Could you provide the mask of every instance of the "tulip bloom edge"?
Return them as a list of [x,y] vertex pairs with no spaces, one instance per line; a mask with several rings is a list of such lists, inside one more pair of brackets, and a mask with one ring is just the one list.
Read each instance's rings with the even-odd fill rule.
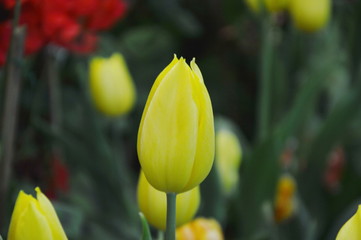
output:
[[179,193],[189,190],[200,184],[210,172],[214,159],[215,138],[213,114],[211,102],[208,92],[204,84],[202,75],[200,70],[193,59],[190,66],[185,62],[185,59],[174,56],[173,60],[159,75],[155,81],[148,97],[143,113],[138,133],[137,149],[140,163],[146,177],[150,184],[159,191]]

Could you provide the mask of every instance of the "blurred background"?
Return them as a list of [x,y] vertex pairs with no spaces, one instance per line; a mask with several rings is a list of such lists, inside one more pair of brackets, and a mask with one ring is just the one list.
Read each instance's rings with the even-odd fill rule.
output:
[[[150,89],[157,76],[172,60],[173,54],[186,58],[188,63],[194,56],[202,73],[212,101],[217,131],[224,126],[238,138],[241,155],[233,166],[224,171],[214,166],[209,176],[201,185],[201,204],[197,215],[216,219],[221,225],[226,239],[334,239],[341,226],[355,211],[361,199],[361,84],[360,80],[361,40],[361,2],[356,0],[267,0],[263,1],[211,0],[93,0],[89,1],[23,0],[20,13],[16,15],[16,2],[12,0],[0,0],[0,106],[1,110],[0,175],[1,235],[6,236],[14,205],[19,189],[31,194],[36,185],[52,200],[69,239],[140,239],[142,233],[136,195],[139,167],[136,149],[137,133],[142,112]],[[109,58],[115,52],[123,55],[136,93],[134,104],[125,111],[109,113],[98,102],[101,97],[91,85],[91,61],[95,58]],[[223,185],[222,174],[237,173],[229,189]]]

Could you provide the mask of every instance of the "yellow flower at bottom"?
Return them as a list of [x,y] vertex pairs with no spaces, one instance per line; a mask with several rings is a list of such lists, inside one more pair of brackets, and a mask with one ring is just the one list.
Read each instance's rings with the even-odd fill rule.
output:
[[[147,220],[150,224],[158,229],[165,230],[166,226],[166,214],[167,208],[166,193],[157,190],[149,184],[143,172],[142,171],[139,178],[138,187],[138,204],[141,211],[145,216]],[[193,218],[195,214],[198,209],[200,201],[200,196],[199,185],[191,190],[177,195],[176,202],[176,225],[179,226],[189,221]]]
[[360,240],[361,238],[361,205],[359,205],[357,212],[343,225],[338,234],[336,238],[336,240]]
[[193,221],[189,223],[178,228],[177,227],[176,234],[176,239],[179,240],[222,240],[224,239],[221,227],[217,221],[212,219],[198,218]]
[[66,240],[67,238],[55,211],[51,203],[38,187],[36,188],[37,196],[37,200],[31,195],[26,194],[21,190],[19,194],[15,205],[10,224],[8,235],[8,240]]
[[275,203],[275,219],[278,223],[290,217],[294,213],[295,209],[295,199],[294,197],[296,189],[296,185],[295,181],[292,176],[288,175],[289,174],[284,174],[284,175],[280,177],[277,188]]

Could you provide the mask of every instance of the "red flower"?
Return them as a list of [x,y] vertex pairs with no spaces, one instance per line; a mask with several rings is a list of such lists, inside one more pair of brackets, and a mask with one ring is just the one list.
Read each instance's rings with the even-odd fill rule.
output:
[[0,26],[0,65],[2,65],[5,63],[8,47],[9,49],[9,45],[11,33],[11,25],[9,21],[3,23],[1,23]]
[[346,160],[344,151],[342,147],[338,146],[333,149],[328,158],[327,163],[326,169],[324,175],[324,181],[325,185],[329,191],[335,193],[339,190],[341,178],[343,173],[344,167]]
[[47,196],[52,199],[56,198],[58,192],[67,192],[69,189],[69,173],[68,169],[64,163],[60,160],[58,156],[54,155],[51,161],[51,177],[48,188],[46,192]]
[[86,27],[92,30],[104,30],[112,26],[116,21],[118,19],[123,15],[124,15],[126,9],[126,5],[124,2],[117,0],[101,0],[103,1],[98,1],[97,10],[91,14],[90,13],[89,18],[87,22]]
[[[22,0],[22,7],[20,19],[20,24],[26,26],[25,54],[30,54],[36,52],[49,43],[55,44],[66,48],[71,51],[78,53],[88,53],[94,50],[97,42],[97,31],[106,29],[110,27],[125,14],[126,4],[121,0]],[[0,39],[2,44],[0,47],[0,66],[4,63],[9,44],[10,28],[10,19],[0,25]],[[0,0],[0,3],[11,12],[15,4],[15,0]]]

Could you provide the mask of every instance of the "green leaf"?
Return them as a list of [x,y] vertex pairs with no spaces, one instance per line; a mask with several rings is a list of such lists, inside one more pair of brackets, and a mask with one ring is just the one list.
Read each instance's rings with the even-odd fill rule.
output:
[[148,223],[143,213],[141,212],[139,212],[139,214],[142,224],[142,229],[143,231],[142,236],[142,240],[152,240],[152,239]]

